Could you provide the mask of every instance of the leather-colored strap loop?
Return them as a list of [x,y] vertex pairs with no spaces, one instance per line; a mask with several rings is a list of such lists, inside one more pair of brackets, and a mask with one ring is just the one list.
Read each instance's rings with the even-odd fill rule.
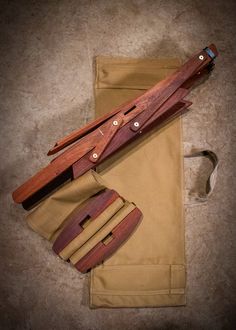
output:
[[207,202],[214,189],[216,183],[218,166],[219,166],[219,161],[218,157],[215,152],[211,150],[202,148],[198,148],[194,147],[191,143],[184,143],[184,157],[186,158],[201,157],[206,157],[212,162],[213,168],[206,182],[205,188],[205,192],[202,194],[198,192],[188,191],[187,191],[185,205],[190,206],[198,205]]

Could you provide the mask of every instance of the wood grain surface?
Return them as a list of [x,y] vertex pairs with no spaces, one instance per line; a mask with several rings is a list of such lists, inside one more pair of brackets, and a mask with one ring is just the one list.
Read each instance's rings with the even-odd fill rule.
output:
[[75,264],[75,266],[80,272],[84,273],[97,265],[101,263],[106,259],[110,257],[121,245],[125,243],[141,221],[142,217],[141,211],[137,207],[129,213],[120,224],[117,225],[111,232],[108,239],[108,243],[104,240],[100,242]]
[[[154,122],[158,125],[163,124],[163,121],[168,119],[168,115],[163,116],[164,112],[172,114],[169,119],[173,116],[173,111],[168,111],[186,95],[188,90],[196,79],[201,76],[202,71],[205,73],[213,61],[204,49],[191,58],[178,70],[173,74],[157,84],[145,93],[123,107],[121,105],[119,113],[116,108],[112,113],[115,113],[114,117],[106,116],[88,126],[82,131],[80,130],[59,141],[56,145],[62,148],[72,142],[79,136],[83,136],[80,140],[67,149],[57,157],[47,166],[32,177],[12,193],[13,200],[18,203],[22,203],[27,209],[39,201],[39,199],[50,193],[53,188],[57,187],[58,181],[58,176],[62,179],[69,176],[72,179],[84,173],[89,169],[93,168],[118,149],[145,131],[141,130],[145,123],[149,123],[144,127],[147,132],[148,126]],[[216,47],[213,44],[208,47],[217,55]],[[127,128],[128,123],[131,131],[140,133],[131,135]],[[118,125],[113,125],[115,121]],[[98,128],[99,123],[102,123]]]
[[86,220],[92,221],[96,221],[98,215],[102,213],[108,206],[120,196],[115,190],[105,189],[97,195],[92,198],[87,202],[83,208],[75,210],[68,220],[68,224],[66,226],[57,238],[52,247],[53,251],[57,254],[59,254],[74,238],[82,233],[84,229],[83,222]]

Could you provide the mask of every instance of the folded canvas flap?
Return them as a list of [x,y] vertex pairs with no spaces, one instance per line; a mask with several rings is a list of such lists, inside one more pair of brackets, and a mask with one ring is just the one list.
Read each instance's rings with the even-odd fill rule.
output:
[[59,233],[62,227],[66,220],[75,209],[89,198],[98,192],[105,188],[105,183],[97,173],[92,170],[90,170],[82,176],[77,179],[70,182],[54,193],[50,196],[37,207],[27,216],[27,220],[29,225],[32,229],[40,234],[44,237],[49,240],[54,240]]
[[[133,295],[140,295],[142,296],[155,294],[183,294],[184,292],[183,288],[185,284],[185,269],[183,266],[175,265],[144,265],[132,265],[131,267],[119,265],[120,266],[110,266],[109,269],[105,267],[93,278],[94,289],[97,294],[107,292],[107,293],[121,296],[126,294]],[[116,273],[116,276],[110,276],[112,272]],[[105,277],[107,272],[106,282],[104,282],[104,275]],[[125,277],[123,272],[127,270]]]
[[[115,155],[98,168],[107,182],[112,182],[112,187],[128,199],[135,201],[142,211],[143,215],[143,220],[135,233],[114,255],[101,265],[91,271],[90,302],[91,307],[137,307],[179,305],[185,304],[185,269],[183,209],[182,196],[183,164],[181,136],[181,118],[173,122],[159,131],[155,130],[142,137]],[[99,116],[119,105],[143,93],[143,88],[148,88],[177,69],[180,64],[179,60],[172,59],[164,60],[114,59],[104,58],[97,58],[96,87],[96,115]]]

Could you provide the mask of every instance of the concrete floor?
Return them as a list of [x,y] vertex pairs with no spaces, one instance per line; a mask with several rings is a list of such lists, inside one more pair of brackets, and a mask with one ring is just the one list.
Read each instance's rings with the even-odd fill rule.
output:
[[[236,39],[236,2],[232,0],[201,1],[197,0],[183,1],[126,0],[112,1],[105,0],[89,1],[1,1],[0,46],[1,50],[1,94],[0,98],[1,138],[0,186],[1,200],[0,264],[1,302],[0,329],[198,329],[233,329],[236,305],[236,297],[235,194],[235,135]],[[191,99],[194,103],[192,110],[184,119],[184,140],[216,151],[221,161],[216,188],[207,205],[186,208],[186,247],[188,272],[187,283],[187,306],[182,308],[90,310],[88,306],[88,278],[54,257],[50,244],[29,229],[24,220],[25,213],[21,206],[13,204],[10,194],[16,187],[47,162],[46,152],[56,139],[87,122],[93,115],[93,60],[95,55],[114,55],[138,57],[179,57],[184,59],[214,41],[220,52],[213,75],[205,84],[194,90]],[[198,173],[205,163],[194,164],[191,171],[189,161],[186,165],[186,175],[191,177],[198,185]],[[189,177],[186,184],[190,184]]]

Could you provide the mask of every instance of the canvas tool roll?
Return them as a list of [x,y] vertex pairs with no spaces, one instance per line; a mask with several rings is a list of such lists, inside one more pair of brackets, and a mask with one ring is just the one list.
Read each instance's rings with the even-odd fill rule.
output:
[[[101,260],[111,257],[102,264],[91,271],[90,291],[90,307],[121,307],[176,306],[185,304],[185,257],[184,246],[183,191],[183,161],[181,127],[181,119],[179,118],[159,130],[155,129],[131,144],[101,165],[98,170],[102,176],[92,170],[65,185],[39,204],[26,218],[31,228],[53,243],[53,249],[63,260],[68,260],[79,270],[83,272],[97,265],[97,251]],[[96,116],[100,116],[126,101],[137,96],[176,70],[180,65],[180,60],[174,59],[150,60],[97,57],[96,63]],[[190,157],[208,156],[211,160],[214,168],[207,182],[205,195],[191,194],[190,205],[206,201],[215,186],[219,158],[210,150],[198,149],[185,145],[185,156]],[[142,214],[135,204],[139,206],[144,216],[141,224],[136,228],[140,222]],[[130,203],[126,198],[135,202]]]
[[[181,119],[179,118],[160,130],[156,129],[116,154],[99,167],[99,172],[106,181],[112,183],[112,187],[139,206],[143,214],[143,220],[138,229],[126,243],[110,258],[91,271],[90,298],[90,307],[136,307],[185,305],[185,271],[184,226],[182,193],[183,189],[183,159],[182,150]],[[178,59],[134,59],[100,57],[96,58],[96,82],[95,86],[96,100],[96,116],[98,117],[109,111],[116,106],[139,95],[156,83],[175,71],[181,64]]]

